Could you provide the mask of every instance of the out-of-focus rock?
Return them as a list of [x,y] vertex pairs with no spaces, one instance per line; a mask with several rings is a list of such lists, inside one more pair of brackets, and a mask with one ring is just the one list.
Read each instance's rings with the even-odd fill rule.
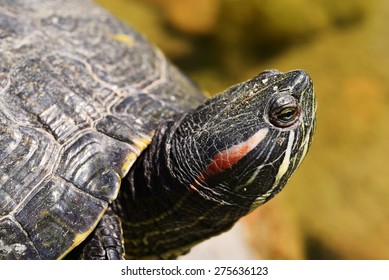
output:
[[257,255],[257,258],[262,259],[305,259],[304,246],[304,236],[297,219],[296,214],[293,209],[285,199],[286,198],[281,192],[277,197],[261,207],[243,219],[247,234],[248,243]]
[[[295,0],[279,0],[275,1],[259,0],[115,0],[95,0],[99,3],[109,8],[121,18],[144,32],[155,43],[162,48],[167,55],[188,70],[196,70],[196,68],[218,69],[233,77],[235,69],[245,68],[250,63],[260,63],[296,44],[301,44],[327,30],[356,23],[364,20],[370,12],[370,8],[376,0],[371,1],[357,0],[321,0],[317,1]],[[202,60],[203,64],[197,63]]]
[[198,35],[208,35],[214,33],[218,19],[220,7],[220,0],[183,0],[179,1],[175,0],[148,0],[157,3],[163,11],[165,18],[172,26],[181,31],[189,34]]
[[189,56],[193,51],[193,46],[191,41],[186,38],[171,33],[166,27],[166,23],[160,8],[151,2],[143,0],[95,0],[95,2],[110,10],[115,15],[128,24],[140,31],[153,43],[163,50],[166,55],[173,59]]
[[228,231],[217,236],[209,239],[193,247],[188,254],[181,257],[179,259],[191,260],[202,259],[227,260],[243,260],[256,259],[255,248],[251,247],[248,241],[247,236],[247,232],[245,226],[242,222],[238,222],[233,228]]

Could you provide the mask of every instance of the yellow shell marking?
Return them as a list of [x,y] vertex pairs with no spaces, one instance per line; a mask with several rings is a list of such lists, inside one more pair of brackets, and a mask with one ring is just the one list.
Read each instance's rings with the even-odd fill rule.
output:
[[133,153],[129,153],[123,164],[121,168],[121,177],[122,177],[126,174],[127,174],[129,170],[133,164],[136,160],[137,159],[137,155]]
[[142,138],[141,138],[133,140],[134,145],[141,151],[143,151],[151,142],[151,136],[150,138],[146,137]]
[[128,36],[129,35],[123,34],[113,34],[112,37],[115,40],[125,44],[131,47],[133,47],[135,44],[135,42],[133,38]]
[[102,211],[96,220],[96,222],[85,232],[77,234],[77,232],[75,235],[72,246],[67,249],[58,259],[62,259],[71,251],[78,245],[86,239],[91,233],[95,228],[100,220],[101,220],[103,215],[105,214]]

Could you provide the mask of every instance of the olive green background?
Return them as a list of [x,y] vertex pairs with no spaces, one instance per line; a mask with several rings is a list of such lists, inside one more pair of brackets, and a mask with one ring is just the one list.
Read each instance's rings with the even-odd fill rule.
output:
[[318,124],[312,147],[305,161],[290,181],[285,190],[274,199],[244,219],[244,227],[250,245],[255,251],[257,258],[272,259],[389,259],[389,122],[389,32],[389,2],[384,0],[197,0],[97,0],[119,17],[139,30],[164,51],[169,58],[212,95],[233,84],[247,79],[265,69],[274,68],[283,71],[300,68],[309,72],[314,82],[318,100]]

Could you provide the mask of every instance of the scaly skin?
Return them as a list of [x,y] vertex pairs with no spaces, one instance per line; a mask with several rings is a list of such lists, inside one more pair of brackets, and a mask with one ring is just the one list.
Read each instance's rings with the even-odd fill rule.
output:
[[267,71],[248,81],[233,87],[202,105],[193,111],[161,124],[158,128],[151,144],[141,156],[122,184],[122,190],[115,204],[122,217],[127,257],[140,258],[148,257],[165,258],[174,258],[186,251],[196,243],[227,230],[240,218],[271,198],[283,188],[288,179],[303,159],[309,147],[314,130],[316,106],[312,84],[308,75],[302,71],[294,71],[283,74],[277,71]]

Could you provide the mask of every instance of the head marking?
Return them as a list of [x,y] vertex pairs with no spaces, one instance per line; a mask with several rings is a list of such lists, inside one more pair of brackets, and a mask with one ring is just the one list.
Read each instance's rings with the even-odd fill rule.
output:
[[191,189],[196,189],[197,186],[206,179],[233,167],[236,163],[256,147],[266,136],[268,132],[269,128],[263,128],[258,131],[253,135],[246,140],[240,143],[234,145],[224,150],[220,151],[214,155],[211,161],[203,170],[195,180],[195,184],[191,185]]
[[220,151],[213,156],[211,163],[209,163],[202,173],[206,177],[208,177],[229,169],[233,166],[242,158],[246,155],[258,145],[266,136],[268,132],[268,128],[263,128],[265,129],[261,129],[249,138],[242,142],[234,145],[224,150]]
[[270,190],[269,190],[263,195],[257,198],[251,207],[250,212],[255,209],[259,206],[266,202],[266,200],[273,192],[278,186],[281,179],[285,174],[288,171],[291,159],[291,155],[293,144],[295,139],[295,135],[294,131],[290,131],[289,136],[287,147],[286,149],[284,158],[280,166],[274,182]]

